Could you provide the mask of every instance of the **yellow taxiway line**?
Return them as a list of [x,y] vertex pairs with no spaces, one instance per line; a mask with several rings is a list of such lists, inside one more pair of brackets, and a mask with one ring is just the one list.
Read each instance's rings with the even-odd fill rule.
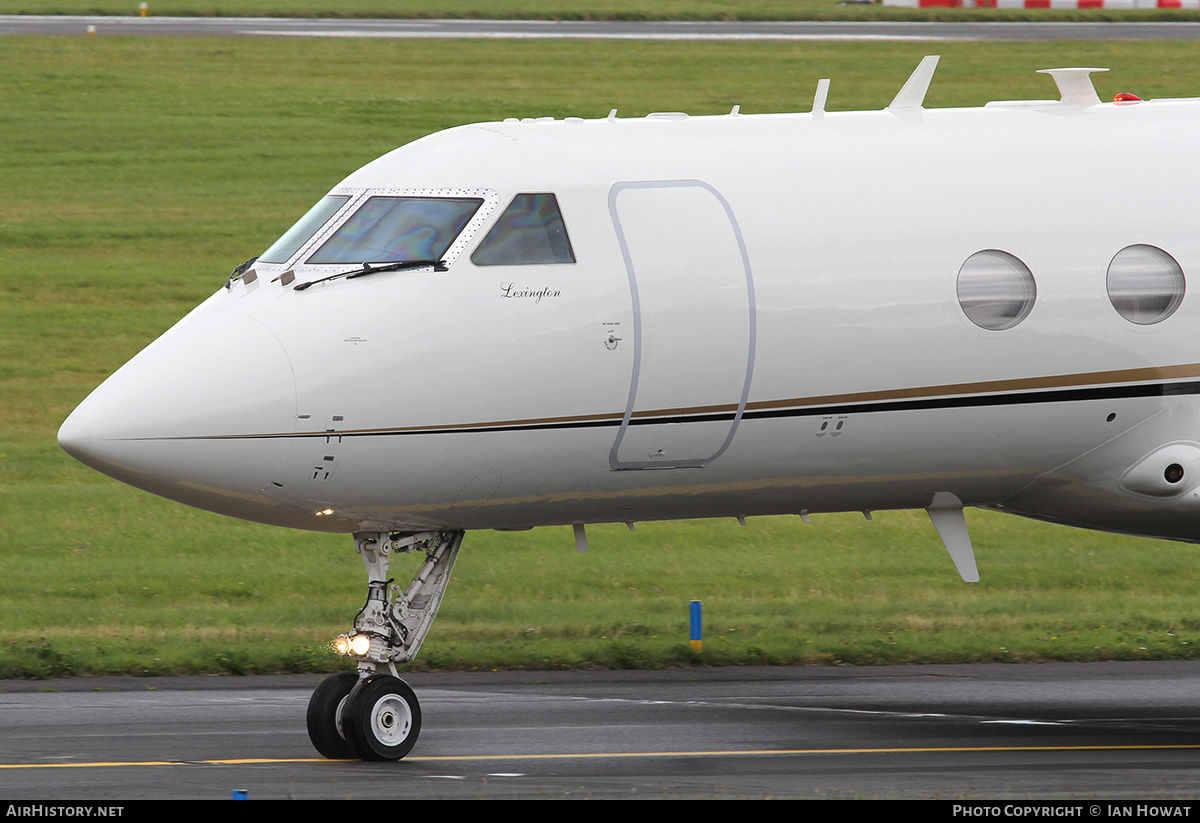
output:
[[[1013,752],[1128,751],[1199,750],[1200,744],[1166,745],[1111,745],[1033,746],[943,747],[891,747],[869,748],[737,750],[539,754],[454,755],[406,757],[403,762],[526,761],[533,760],[627,758],[763,756],[836,755]],[[319,758],[262,758],[142,761],[105,761],[74,763],[36,763],[0,764],[0,770],[22,769],[221,765],[239,765],[285,763],[358,762],[354,761],[335,761]]]

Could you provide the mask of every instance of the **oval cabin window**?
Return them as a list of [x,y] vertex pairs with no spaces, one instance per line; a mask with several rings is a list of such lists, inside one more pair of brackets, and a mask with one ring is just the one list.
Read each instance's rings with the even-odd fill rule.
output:
[[1177,309],[1182,301],[1185,289],[1184,275],[1178,262],[1163,250],[1150,245],[1132,245],[1123,249],[1115,255],[1109,266],[1107,274],[1107,292],[1112,305],[1122,317],[1136,324],[1149,325],[1163,321]]
[[1020,323],[1030,313],[1036,298],[1036,286],[1032,273],[1026,265],[1013,255],[997,250],[984,250],[971,255],[961,267],[957,278],[957,294],[960,306],[970,321],[981,328],[996,331],[1008,329]]

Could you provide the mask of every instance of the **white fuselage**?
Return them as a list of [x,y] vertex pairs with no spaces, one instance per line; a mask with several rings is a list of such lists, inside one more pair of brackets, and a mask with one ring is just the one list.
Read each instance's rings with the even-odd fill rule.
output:
[[[1186,280],[1200,274],[1200,168],[1188,159],[1200,134],[1200,100],[1091,105],[1063,103],[851,113],[503,122],[464,126],[421,139],[363,167],[332,190],[346,205],[289,260],[264,264],[217,292],[96,390],[64,425],[59,440],[79,459],[123,481],[199,507],[257,521],[324,531],[515,528],[552,524],[925,507],[941,492],[961,501],[1089,527],[1200,540],[1200,360],[1196,352],[1200,301],[1189,289],[1171,316],[1153,323],[1132,322],[1116,311],[1106,284],[1111,260],[1129,246],[1153,246],[1177,260]],[[355,267],[304,262],[369,196],[467,196],[484,202],[446,254],[447,271],[424,268],[293,286]],[[573,249],[574,263],[476,266],[471,253],[512,199],[520,193],[554,193]],[[973,254],[1004,251],[1028,266],[1037,288],[1027,315],[1009,329],[984,329],[968,318],[958,296],[959,271]],[[1171,464],[1182,467],[1182,480],[1160,480]]]

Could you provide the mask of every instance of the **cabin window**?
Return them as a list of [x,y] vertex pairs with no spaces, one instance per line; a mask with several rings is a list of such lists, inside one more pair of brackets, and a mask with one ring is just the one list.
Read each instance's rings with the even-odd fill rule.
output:
[[439,261],[484,201],[477,198],[435,198],[379,196],[370,198],[306,261],[310,264],[352,264],[398,262],[414,260]]
[[1141,325],[1149,325],[1163,321],[1179,307],[1184,296],[1185,286],[1184,274],[1178,262],[1163,250],[1150,245],[1131,245],[1119,251],[1110,263],[1107,274],[1107,289],[1109,298],[1116,311],[1128,321]]
[[970,321],[981,328],[997,331],[1012,328],[1018,324],[1030,313],[1036,298],[1036,285],[1030,269],[1014,255],[998,250],[984,250],[971,255],[960,269],[957,281],[957,294],[960,306]]
[[532,265],[576,262],[555,195],[547,193],[535,194],[519,194],[514,198],[471,257],[473,263],[480,266],[503,265]]
[[327,195],[316,204],[282,236],[257,259],[265,263],[285,263],[293,257],[305,243],[309,241],[350,199],[348,195]]

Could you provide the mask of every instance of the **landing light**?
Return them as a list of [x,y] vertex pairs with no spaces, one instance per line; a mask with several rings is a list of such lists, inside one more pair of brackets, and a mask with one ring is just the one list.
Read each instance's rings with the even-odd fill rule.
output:
[[333,644],[336,652],[343,655],[347,655],[364,656],[370,649],[370,639],[367,635],[361,634],[351,636],[345,635],[340,635],[335,639]]

